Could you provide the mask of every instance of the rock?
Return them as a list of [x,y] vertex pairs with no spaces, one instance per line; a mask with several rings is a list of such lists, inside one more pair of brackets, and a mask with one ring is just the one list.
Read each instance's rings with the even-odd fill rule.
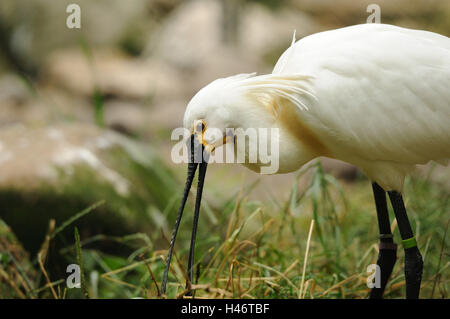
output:
[[103,147],[109,147],[113,141],[108,139],[108,135],[104,135],[95,127],[87,125],[75,125],[64,128],[54,127],[43,129],[28,129],[23,126],[13,126],[2,129],[0,140],[0,168],[2,172],[0,179],[0,186],[31,188],[39,186],[43,179],[54,183],[58,178],[57,166],[68,174],[73,170],[72,166],[79,163],[84,164],[97,171],[98,175],[110,182],[119,194],[124,195],[128,194],[128,182],[118,174],[111,170],[100,161],[96,153]]
[[223,7],[220,1],[214,0],[209,1],[199,0],[185,2],[174,10],[167,18],[162,25],[159,32],[154,37],[146,50],[147,54],[176,67],[185,72],[187,81],[185,85],[191,85],[191,79],[199,72],[208,70],[209,76],[207,80],[211,81],[217,78],[244,72],[264,70],[258,61],[259,57],[240,49],[239,43],[225,41],[223,21],[224,17]]
[[301,11],[287,7],[283,7],[277,10],[271,10],[261,4],[251,3],[246,6],[242,16],[239,27],[239,44],[242,51],[252,56],[256,56],[273,66],[284,51],[288,48],[292,41],[294,30],[296,30],[296,40],[319,31],[320,27],[313,18]]
[[218,52],[222,49],[226,49],[222,42],[222,32],[221,28],[222,10],[220,2],[216,0],[208,1],[196,0],[194,1],[186,1],[174,10],[164,21],[160,31],[150,40],[148,51],[153,53],[157,57],[181,69],[185,69],[192,70],[198,68],[207,57],[214,52]]
[[30,91],[26,86],[25,81],[21,80],[18,75],[7,73],[0,76],[0,103],[1,107],[0,120],[0,125],[10,124],[20,120],[25,115],[28,110],[27,104],[31,101],[32,95]]
[[[30,128],[20,125],[1,128],[0,133],[0,208],[1,216],[14,230],[27,249],[34,252],[40,247],[50,219],[55,219],[58,225],[95,202],[105,200],[106,204],[98,208],[80,221],[85,236],[100,233],[107,235],[129,234],[138,231],[147,231],[155,226],[147,212],[150,206],[162,212],[173,194],[180,191],[179,186],[172,174],[160,160],[158,155],[154,150],[113,131],[105,130],[86,124],[68,124],[39,128]],[[73,240],[73,225],[67,234]]]
[[[150,136],[157,131],[162,129],[167,121],[171,123],[170,127],[177,127],[181,125],[180,117],[173,117],[173,114],[183,113],[190,95],[192,93],[194,80],[188,80],[184,78],[182,73],[172,66],[155,58],[145,59],[134,59],[114,51],[94,50],[91,65],[88,60],[79,50],[67,50],[56,51],[48,60],[46,75],[45,92],[60,104],[59,112],[63,111],[67,115],[83,121],[94,122],[92,99],[96,85],[103,96],[105,123],[109,127],[129,135]],[[174,113],[163,117],[162,122],[159,114],[167,114],[168,105],[177,105]]]
[[184,112],[187,104],[189,100],[189,98],[180,99],[176,100],[160,101],[155,103],[149,110],[148,116],[149,122],[147,126],[145,131],[147,136],[153,136],[161,132],[161,131],[165,132],[167,140],[169,138],[171,130],[175,128],[183,126],[183,122]]
[[49,57],[46,72],[49,84],[55,85],[64,88],[77,95],[92,96],[96,86],[103,95],[128,99],[140,100],[152,96],[171,97],[179,95],[183,88],[179,75],[173,68],[154,60],[148,60],[134,59],[123,55],[116,51],[98,50],[93,50],[91,62],[80,50],[68,49],[57,51]]
[[29,88],[26,87],[26,82],[18,76],[14,74],[3,74],[0,78],[0,100],[3,103],[8,103],[16,105],[14,106],[19,106],[26,102],[26,100],[30,99],[32,95]]
[[6,73],[0,76],[0,103],[1,107],[0,118],[0,126],[15,124],[22,124],[32,126],[47,124],[57,121],[65,121],[69,118],[85,122],[93,122],[94,117],[93,112],[94,108],[91,101],[81,96],[76,96],[59,89],[43,85],[39,83],[29,83],[18,75],[10,73]]
[[[266,56],[276,51],[279,56],[288,46],[291,42],[294,29],[297,29],[297,39],[313,33],[319,29],[314,20],[302,12],[288,8],[284,8],[272,11],[265,6],[253,3],[243,5],[236,3],[234,8],[238,13],[233,16],[236,26],[230,29],[236,29],[236,40],[226,39],[235,37],[227,36],[229,31],[225,22],[229,22],[230,18],[227,14],[233,2],[225,2],[229,6],[224,6],[222,1],[207,1],[198,0],[183,3],[165,21],[159,34],[152,43],[147,51],[154,51],[154,55],[182,69],[193,70],[205,68],[205,61],[215,58],[216,63],[222,63],[221,58],[231,56],[230,61],[239,61],[241,66],[247,64],[254,67],[259,67],[257,63],[268,62],[272,68],[274,61],[266,61]],[[242,67],[240,72],[246,72],[246,68]],[[251,71],[260,71],[255,68]]]
[[[186,80],[182,73],[172,66],[155,58],[145,59],[133,59],[113,51],[94,51],[92,66],[80,50],[63,50],[55,53],[48,61],[48,66],[46,74],[46,93],[51,94],[53,98],[60,97],[61,104],[60,111],[64,109],[64,114],[69,114],[80,120],[93,122],[94,117],[93,113],[92,96],[96,85],[104,97],[103,100],[105,119],[106,124],[110,127],[130,135],[142,135],[149,136],[162,128],[167,121],[171,123],[170,127],[177,127],[181,125],[180,117],[173,116],[173,114],[183,113],[189,98],[193,91],[195,79]],[[176,105],[174,113],[163,117],[162,121],[158,114],[167,114],[168,105]],[[84,109],[84,115],[88,114],[88,118],[82,114],[76,114],[79,109]],[[54,87],[61,89],[69,97],[56,91]],[[69,99],[72,95],[74,103]]]
[[110,101],[106,101],[104,105],[105,109],[105,122],[108,127],[113,129],[116,131],[132,136],[140,133],[146,130],[151,124],[150,117],[148,113],[148,109],[136,103],[130,101],[115,99]]

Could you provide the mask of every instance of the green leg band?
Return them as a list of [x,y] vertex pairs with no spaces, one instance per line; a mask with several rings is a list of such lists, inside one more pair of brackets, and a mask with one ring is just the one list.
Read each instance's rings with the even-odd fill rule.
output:
[[417,247],[417,243],[415,238],[413,237],[411,237],[411,238],[403,240],[402,239],[402,244],[405,250],[406,249],[414,247]]

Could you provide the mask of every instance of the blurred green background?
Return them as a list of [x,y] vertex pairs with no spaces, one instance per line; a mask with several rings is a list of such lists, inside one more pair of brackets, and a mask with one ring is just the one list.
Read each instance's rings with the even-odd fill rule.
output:
[[[294,28],[298,39],[317,32],[366,22],[368,4],[375,3],[381,7],[381,22],[436,32],[448,36],[450,32],[450,2],[446,1],[256,0],[127,0],[68,1],[34,0],[1,0],[0,5],[0,298],[121,298],[140,297],[157,298],[168,244],[184,181],[186,166],[171,162],[171,130],[181,126],[185,107],[192,96],[202,87],[217,78],[245,72],[269,73],[280,55],[290,45]],[[322,158],[300,173],[262,177],[234,164],[209,165],[196,254],[199,285],[196,297],[269,298],[366,298],[366,266],[376,262],[378,233],[370,183],[354,166]],[[425,262],[422,296],[430,298],[448,298],[449,264],[448,237],[450,172],[448,167],[428,165],[406,181],[405,194],[406,202]],[[183,296],[185,267],[192,220],[192,203],[190,199],[176,246],[176,257],[168,291],[169,297]],[[404,297],[403,254],[399,249],[399,258],[386,297]],[[66,265],[81,262],[85,279],[82,289],[66,289]],[[68,29],[66,8],[72,2],[81,7],[81,29]],[[311,220],[315,221],[304,277],[305,251]],[[80,250],[75,247],[75,226],[80,234]]]

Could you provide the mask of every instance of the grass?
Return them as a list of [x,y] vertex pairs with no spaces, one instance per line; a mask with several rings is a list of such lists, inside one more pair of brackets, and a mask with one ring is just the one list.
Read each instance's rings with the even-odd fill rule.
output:
[[[323,171],[320,164],[314,163],[311,167],[301,170],[293,184],[289,198],[284,202],[269,200],[264,203],[247,199],[254,185],[243,185],[237,194],[217,207],[206,205],[201,214],[196,251],[196,281],[192,287],[197,298],[367,298],[369,290],[366,285],[367,266],[376,262],[378,229],[370,184],[366,179],[352,184],[341,184]],[[66,246],[59,248],[57,254],[64,264],[81,263],[85,277],[84,292],[79,289],[66,289],[64,276],[50,273],[37,279],[33,289],[23,290],[24,297],[55,298],[80,298],[90,296],[96,298],[160,298],[160,287],[171,229],[179,200],[178,196],[166,196],[165,200],[156,202],[159,222],[145,231],[124,236],[112,236],[104,234],[86,235],[77,241],[65,239]],[[424,271],[421,294],[422,298],[448,298],[449,273],[448,244],[447,232],[450,218],[449,194],[443,187],[418,178],[408,178],[405,185],[405,201],[413,228],[424,259]],[[167,298],[180,298],[185,296],[186,268],[193,206],[189,204],[178,236],[167,289]],[[397,262],[385,294],[385,298],[404,298],[403,251],[399,249]],[[98,243],[112,242],[121,254],[105,252]],[[70,221],[52,227],[57,230],[61,227],[74,230]],[[51,241],[62,241],[62,233],[57,236],[47,235]],[[393,222],[395,241],[400,242],[398,230]],[[146,211],[146,207],[141,199],[142,206],[134,205],[133,209]],[[299,180],[307,181],[307,187],[300,187]],[[182,190],[172,189],[177,195]],[[151,216],[155,209],[146,212]],[[86,218],[79,212],[80,219]],[[109,198],[104,198],[107,206]],[[95,210],[88,215],[96,215]]]

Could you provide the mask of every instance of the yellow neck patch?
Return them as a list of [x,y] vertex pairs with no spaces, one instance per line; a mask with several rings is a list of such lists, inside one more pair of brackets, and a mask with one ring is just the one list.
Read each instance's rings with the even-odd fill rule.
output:
[[318,156],[330,156],[330,153],[328,149],[320,140],[314,132],[302,121],[299,113],[291,102],[285,99],[277,99],[272,101],[272,111],[276,116],[281,126],[285,128],[298,140],[307,147],[315,154]]

